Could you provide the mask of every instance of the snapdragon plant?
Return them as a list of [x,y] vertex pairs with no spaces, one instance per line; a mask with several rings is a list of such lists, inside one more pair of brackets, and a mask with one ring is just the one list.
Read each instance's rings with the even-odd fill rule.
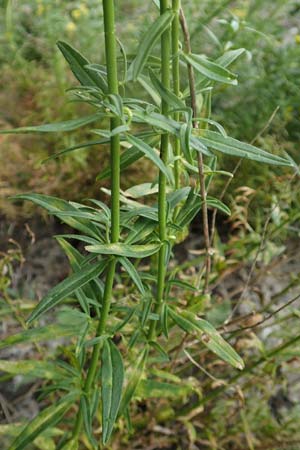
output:
[[[240,370],[244,367],[243,360],[208,321],[199,317],[199,304],[182,302],[186,291],[194,293],[208,292],[209,266],[204,260],[203,269],[206,274],[197,286],[182,281],[173,265],[175,244],[183,240],[193,219],[201,212],[207,230],[207,208],[217,209],[229,215],[230,211],[223,202],[207,194],[213,176],[232,176],[218,168],[218,153],[275,165],[294,166],[289,158],[272,154],[228,136],[222,126],[211,118],[210,102],[216,84],[237,85],[237,77],[228,67],[243,54],[244,48],[227,51],[214,62],[204,55],[192,52],[187,25],[180,0],[162,0],[154,2],[157,7],[157,17],[144,35],[134,55],[126,55],[125,46],[116,38],[114,0],[103,0],[105,64],[93,64],[68,43],[59,41],[58,46],[79,84],[72,88],[73,98],[90,106],[90,115],[70,121],[9,130],[13,133],[68,132],[87,125],[97,138],[60,151],[54,158],[84,148],[110,146],[110,164],[99,173],[98,180],[110,179],[110,189],[101,189],[110,199],[110,206],[98,199],[91,199],[82,204],[35,193],[17,195],[17,200],[29,200],[42,207],[76,231],[55,237],[69,259],[72,273],[49,292],[36,306],[27,320],[30,328],[6,339],[2,346],[69,336],[74,344],[64,358],[57,361],[31,361],[17,362],[27,373],[47,380],[42,397],[48,399],[48,405],[29,423],[24,425],[11,444],[10,450],[23,450],[39,436],[45,436],[47,430],[61,430],[53,437],[57,449],[101,448],[108,443],[117,423],[130,417],[130,405],[136,394],[151,396],[151,384],[147,378],[149,362],[154,360],[166,374],[171,355],[169,341],[175,330],[192,336],[227,363]],[[120,174],[141,158],[150,159],[154,170],[143,183],[123,191],[120,185]],[[42,318],[59,317],[54,324],[37,325]],[[206,259],[210,256],[212,241],[206,236]],[[86,250],[79,253],[76,242],[83,242]],[[202,99],[202,108],[196,107],[198,98]],[[124,290],[120,293],[120,279]],[[101,428],[101,439],[96,431]]]

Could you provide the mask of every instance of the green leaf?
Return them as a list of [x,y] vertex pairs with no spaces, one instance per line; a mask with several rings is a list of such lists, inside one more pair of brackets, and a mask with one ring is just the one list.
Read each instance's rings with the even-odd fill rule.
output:
[[178,110],[186,111],[186,106],[184,102],[177,97],[174,93],[164,87],[162,83],[151,69],[150,71],[150,78],[153,85],[155,89],[159,94],[160,97],[167,102],[168,106]]
[[68,411],[75,402],[77,395],[75,394],[68,395],[58,402],[45,409],[40,413],[24,428],[11,445],[8,450],[24,450],[27,445],[31,443],[35,438],[48,428],[55,426],[62,418],[67,411]]
[[238,48],[240,49],[231,50],[226,52],[222,55],[216,60],[216,63],[223,67],[227,67],[231,64],[242,55],[242,54],[246,52],[245,48]]
[[204,57],[198,55],[192,54],[183,54],[185,59],[195,70],[209,79],[220,82],[233,85],[237,85],[236,76],[225,68],[218,64],[209,60]]
[[191,131],[192,129],[191,124],[183,123],[180,128],[180,143],[182,150],[183,153],[186,159],[192,164],[193,160],[191,153],[190,147],[191,135]]
[[99,231],[95,224],[88,220],[80,218],[74,218],[67,215],[59,215],[64,212],[71,212],[75,213],[79,210],[70,203],[64,200],[54,197],[40,194],[30,193],[28,194],[23,194],[17,195],[11,198],[18,200],[26,200],[31,201],[37,205],[42,207],[54,215],[58,215],[61,220],[65,223],[73,228],[78,230],[99,240]]
[[158,342],[153,341],[149,341],[149,345],[152,347],[162,356],[163,360],[163,361],[167,362],[171,360],[170,359],[168,354]]
[[157,106],[160,106],[161,102],[161,99],[156,90],[154,89],[152,84],[151,83],[149,78],[145,76],[140,74],[138,78],[138,82],[140,83],[142,87],[150,96],[154,102]]
[[147,183],[144,183],[137,185],[131,187],[124,192],[124,195],[135,199],[154,194],[158,194],[158,184],[150,183],[151,182]]
[[168,318],[168,313],[169,309],[166,304],[167,303],[163,303],[160,316],[160,322],[163,334],[164,334],[167,339],[168,339],[169,335]]
[[231,215],[231,211],[230,210],[223,202],[216,198],[212,197],[207,197],[206,202],[208,206],[215,208],[219,210],[225,214],[229,216]]
[[171,317],[177,325],[187,333],[190,334],[194,334],[195,332],[195,327],[190,321],[183,317],[181,313],[179,314],[176,313],[173,309],[168,307],[168,312]]
[[124,375],[124,370],[122,357],[118,349],[111,340],[106,340],[103,345],[102,354],[101,377],[102,407],[102,440],[103,444],[107,443],[111,435],[119,410],[121,400]]
[[122,256],[136,258],[144,258],[149,256],[155,253],[157,253],[160,248],[160,244],[131,245],[121,243],[119,244],[103,244],[87,246],[86,245],[85,249],[90,252],[100,254],[105,254],[118,256]]
[[164,173],[170,183],[172,183],[172,177],[171,172],[162,161],[159,155],[159,153],[146,143],[140,139],[134,136],[128,134],[126,137],[127,141],[134,146],[139,150],[158,167],[161,172]]
[[28,320],[28,324],[37,319],[43,314],[69,296],[75,291],[99,276],[104,270],[106,266],[107,262],[102,260],[103,261],[98,262],[93,265],[86,265],[82,267],[80,271],[74,273],[54,287],[39,303],[34,310]]
[[[161,114],[155,112],[133,111],[133,121],[137,123],[145,123],[149,125],[157,130],[162,130],[166,132],[170,133],[180,138],[181,124],[176,122],[172,119]],[[203,143],[197,136],[192,135],[190,138],[190,147],[208,156],[213,156],[212,154]]]
[[145,123],[157,129],[170,133],[174,135],[179,136],[179,132],[181,125],[172,119],[161,114],[154,112],[137,111],[133,111],[133,121],[137,123]]
[[9,336],[5,338],[0,341],[0,349],[21,343],[30,342],[38,342],[51,340],[58,339],[62,337],[66,337],[73,336],[78,334],[78,324],[73,325],[73,327],[71,322],[68,326],[55,324],[39,328],[29,329],[13,335]]
[[85,142],[63,149],[52,155],[51,155],[40,162],[43,164],[51,160],[58,158],[76,150],[88,148],[97,145],[101,146],[99,145],[105,144],[110,142],[110,138],[104,138],[106,139],[97,140],[93,141]]
[[167,281],[167,285],[176,286],[180,287],[183,289],[191,290],[192,291],[196,292],[199,290],[192,285],[191,284],[178,279],[170,279]]
[[74,75],[80,83],[84,86],[97,86],[105,93],[108,91],[106,82],[103,77],[98,74],[100,73],[93,71],[88,60],[70,45],[62,41],[58,41],[57,45],[64,57],[68,63]]
[[134,282],[138,288],[142,295],[146,295],[145,289],[142,282],[138,272],[134,266],[127,258],[123,257],[122,256],[119,260],[122,266],[123,266],[127,273]]
[[190,189],[188,196],[185,203],[184,204],[181,209],[180,209],[176,219],[176,225],[183,227],[191,222],[192,220],[196,215],[200,209],[201,207],[201,199],[199,195],[193,190],[195,189]]
[[78,439],[75,438],[69,441],[63,446],[61,450],[78,450],[79,446]]
[[80,407],[83,418],[84,425],[85,431],[89,441],[93,446],[95,449],[97,446],[97,442],[93,436],[92,425],[92,418],[90,410],[90,405],[87,396],[83,395],[82,395],[80,399]]
[[124,414],[129,404],[135,393],[143,374],[145,363],[147,359],[149,350],[148,347],[145,347],[134,369],[123,394],[119,410],[119,415]]
[[244,363],[242,359],[231,346],[227,343],[213,326],[205,320],[197,318],[196,314],[186,311],[181,311],[180,314],[169,308],[169,312],[172,318],[178,326],[188,333],[195,334],[195,333],[200,334],[202,343],[222,359],[234,367],[242,370],[244,367]]
[[199,136],[200,141],[209,147],[221,152],[232,156],[236,156],[270,164],[288,166],[293,167],[293,163],[288,159],[283,158],[276,155],[271,154],[252,145],[245,143],[239,141],[233,138],[229,137],[225,137],[219,133],[207,130],[204,130],[202,136]]
[[[102,296],[101,290],[97,285],[95,281],[90,282],[92,283],[88,283],[81,288],[76,291],[77,297],[84,312],[89,315],[89,303],[93,300],[95,305],[99,307],[101,302]],[[69,259],[71,266],[74,272],[80,271],[82,265],[86,259],[85,257],[68,242],[61,236],[56,236],[57,240]],[[84,242],[88,242],[93,244],[98,242],[94,240],[87,237],[83,236],[66,235],[66,237],[76,238],[80,240],[81,237]]]
[[11,134],[26,133],[61,132],[66,132],[75,130],[85,125],[89,124],[98,120],[103,116],[98,113],[81,118],[60,122],[35,126],[31,126],[23,127],[12,129],[0,130],[0,134]]
[[60,370],[58,368],[57,364],[34,360],[8,361],[4,360],[0,360],[0,371],[8,373],[12,375],[28,375],[33,377],[52,380],[55,379],[61,379],[65,374]]
[[138,395],[143,398],[166,398],[171,399],[175,401],[182,398],[187,396],[192,391],[191,387],[185,384],[178,385],[151,379],[142,380],[137,390]]
[[132,74],[132,78],[127,78],[130,79],[137,80],[138,76],[142,71],[147,61],[149,55],[152,49],[161,36],[169,27],[173,19],[174,14],[171,10],[167,10],[164,14],[160,15],[158,19],[153,23],[143,38],[138,49],[137,54],[129,69],[128,74]]
[[[120,170],[123,170],[144,156],[144,153],[134,146],[132,146],[124,151],[121,155],[120,160]],[[111,167],[109,166],[101,172],[97,177],[97,181],[102,180],[111,176]],[[147,138],[152,137],[153,139],[153,132],[149,132],[145,133],[141,133],[137,136]],[[155,135],[153,140],[156,142],[157,138]]]
[[142,243],[146,241],[144,240],[150,236],[156,227],[156,223],[154,221],[142,218],[140,218],[135,222],[134,227],[128,234],[126,238],[126,244],[129,244]]

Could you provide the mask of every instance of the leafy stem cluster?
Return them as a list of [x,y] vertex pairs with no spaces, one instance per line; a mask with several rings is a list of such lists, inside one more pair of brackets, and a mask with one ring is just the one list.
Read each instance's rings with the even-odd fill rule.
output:
[[[184,17],[179,0],[159,0],[156,19],[142,38],[135,55],[126,56],[125,46],[116,39],[113,0],[103,0],[106,65],[93,64],[66,42],[58,42],[58,46],[80,85],[71,90],[76,101],[87,103],[92,111],[90,115],[71,121],[17,129],[11,132],[68,132],[85,125],[110,123],[109,129],[97,127],[90,129],[97,138],[60,151],[55,158],[78,149],[110,144],[110,165],[99,174],[98,180],[110,179],[110,189],[102,189],[110,198],[110,207],[98,199],[91,199],[86,205],[34,193],[18,195],[18,200],[29,200],[46,209],[77,232],[56,237],[70,261],[72,274],[49,292],[32,311],[27,323],[32,324],[71,297],[73,309],[69,313],[77,327],[68,324],[69,336],[76,335],[77,339],[72,358],[59,364],[60,380],[54,381],[48,391],[61,393],[60,400],[44,409],[31,423],[24,427],[11,446],[11,450],[21,450],[47,428],[59,424],[76,403],[77,410],[72,424],[57,444],[57,449],[77,449],[83,435],[92,448],[99,448],[94,432],[95,423],[101,422],[102,445],[109,441],[116,421],[121,416],[128,416],[129,405],[140,383],[150,354],[159,355],[165,362],[170,358],[164,344],[175,327],[198,338],[199,342],[235,368],[243,369],[243,360],[209,322],[198,316],[199,304],[183,305],[173,291],[174,285],[183,292],[197,292],[197,287],[182,281],[174,269],[169,269],[174,245],[183,239],[191,222],[201,210],[207,227],[207,208],[219,209],[223,214],[230,214],[228,207],[218,199],[206,194],[215,175],[230,177],[230,173],[217,169],[218,153],[275,165],[292,166],[290,158],[275,155],[227,136],[223,127],[210,117],[210,99],[216,84],[237,85],[237,77],[228,67],[244,53],[244,49],[227,50],[215,62],[200,54],[193,54],[189,44],[183,51],[180,41],[180,22]],[[119,174],[142,157],[152,161],[154,178],[122,192]],[[114,285],[121,272],[127,279],[134,301],[115,302]],[[207,292],[209,279],[209,234],[206,238],[206,279],[203,287]],[[130,352],[140,353],[134,368],[127,367],[124,358]],[[36,328],[27,331],[27,340],[37,338]],[[85,243],[85,252],[81,253],[76,249],[76,241]],[[184,39],[188,42],[187,23],[183,22]],[[191,81],[185,84],[187,70]],[[160,54],[155,53],[160,41]],[[202,108],[194,106],[201,100]],[[141,96],[133,95],[137,90]]]

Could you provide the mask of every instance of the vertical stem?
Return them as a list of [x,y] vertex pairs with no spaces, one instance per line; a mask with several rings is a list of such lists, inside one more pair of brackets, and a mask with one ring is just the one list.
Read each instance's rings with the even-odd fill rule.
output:
[[[103,0],[104,29],[105,41],[105,48],[107,72],[108,88],[109,94],[118,94],[118,84],[117,63],[116,48],[115,27],[114,0]],[[118,242],[120,233],[120,210],[119,205],[120,201],[119,197],[120,187],[120,140],[119,135],[111,136],[110,146],[111,170],[111,243]],[[109,314],[116,264],[116,260],[113,256],[109,261],[107,271],[100,318],[96,332],[96,337],[101,336],[105,331],[107,319]],[[102,344],[100,342],[94,346],[90,364],[83,390],[87,396],[94,382],[97,370]],[[79,409],[74,429],[73,436],[78,436],[82,427],[83,419],[81,411]],[[111,131],[119,125],[119,119],[115,117],[110,120]]]
[[[202,154],[199,152],[197,152],[198,164],[198,169],[200,185],[200,191],[202,199],[202,216],[204,236],[206,254],[205,265],[205,282],[203,292],[208,293],[209,277],[211,266],[210,243],[209,230],[207,204],[206,198],[207,196],[205,184],[205,180],[203,160]],[[197,108],[196,97],[195,80],[193,68],[190,64],[187,64],[191,101],[191,105],[193,113],[193,117],[196,118],[197,116]],[[184,37],[186,50],[189,53],[191,53],[191,47],[190,36],[185,16],[183,11],[181,7],[180,12],[180,21]],[[195,119],[193,123],[193,128],[198,128],[198,123]]]
[[[160,171],[159,176],[158,210],[159,226],[159,237],[162,243],[158,257],[157,291],[156,300],[154,307],[154,313],[159,314],[161,310],[163,300],[166,268],[165,266],[166,262],[166,219],[167,210],[166,207],[166,177],[162,171]],[[161,79],[162,83],[166,89],[170,89],[170,70],[169,66],[170,62],[170,30],[168,29],[162,34],[161,41]],[[160,158],[167,165],[168,154],[169,136],[166,132],[161,137]],[[150,325],[148,338],[151,340],[155,337],[156,325],[156,321],[153,319]],[[162,15],[169,7],[169,0],[160,0],[160,14]],[[168,115],[168,105],[166,101],[162,99],[161,106],[161,111],[163,115]]]
[[[178,98],[180,94],[180,84],[179,61],[179,20],[180,0],[172,0],[172,7],[174,14],[174,18],[172,24],[172,65],[173,87],[173,92]],[[179,159],[176,159],[174,165],[174,169],[175,191],[180,187],[180,163]],[[180,141],[176,136],[174,139],[174,154],[175,158],[180,156]],[[178,122],[180,118],[179,111],[174,114],[174,120]]]

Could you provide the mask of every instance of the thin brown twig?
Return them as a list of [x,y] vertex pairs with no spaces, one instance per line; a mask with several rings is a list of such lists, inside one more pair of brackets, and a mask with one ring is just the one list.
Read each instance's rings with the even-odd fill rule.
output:
[[[257,134],[252,140],[252,141],[249,143],[253,145],[256,141],[269,127],[277,113],[279,109],[279,106],[277,106],[264,126]],[[233,179],[241,164],[243,160],[243,158],[239,159],[232,173],[233,176],[227,180],[222,191],[220,195],[219,200],[222,201]],[[215,233],[215,229],[217,212],[218,212],[217,208],[214,208],[213,211],[211,223],[210,241],[210,245],[212,248]]]
[[[300,298],[300,294],[297,295],[297,296],[293,298],[283,305],[274,311],[258,322],[253,325],[242,327],[227,331],[233,334],[246,330],[253,329],[261,325],[272,318],[273,317],[296,301]],[[226,324],[223,328],[224,332],[226,332]]]
[[[241,303],[247,290],[248,290],[253,274],[256,267],[257,261],[260,253],[264,251],[267,237],[268,227],[274,211],[278,206],[279,202],[276,202],[273,206],[269,213],[264,225],[260,244],[258,248],[253,261],[244,287],[238,300],[235,305],[232,309],[231,313],[228,319],[229,320],[231,319]],[[292,182],[297,175],[295,172],[288,184],[289,187]]]
[[[209,231],[207,204],[207,194],[205,184],[203,157],[201,153],[197,151],[198,169],[201,195],[202,199],[202,214],[204,238],[206,254],[205,267],[205,281],[203,293],[208,293],[209,278],[211,267],[210,242]],[[187,66],[191,101],[191,106],[194,119],[197,117],[197,109],[196,96],[195,79],[193,67],[188,62]],[[187,53],[191,53],[191,48],[190,35],[186,19],[182,8],[180,8],[180,22],[184,38],[185,46]],[[198,121],[193,120],[193,128],[198,129]]]

